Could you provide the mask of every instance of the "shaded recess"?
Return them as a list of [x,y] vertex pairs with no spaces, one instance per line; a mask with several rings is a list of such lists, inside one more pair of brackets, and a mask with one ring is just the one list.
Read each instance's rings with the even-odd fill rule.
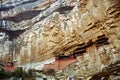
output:
[[9,40],[12,40],[16,38],[20,35],[26,31],[27,30],[10,30],[4,29],[0,27],[0,32],[5,32],[8,36],[9,34]]
[[14,6],[9,6],[11,7],[0,7],[0,11],[9,11],[9,10],[14,8]]
[[75,6],[64,6],[66,7],[61,7],[56,10],[57,11],[61,13],[59,14],[64,14],[66,10],[67,11],[71,11],[74,7]]
[[31,19],[36,16],[39,15],[42,10],[32,10],[28,11],[21,13],[18,14],[13,17],[9,17],[1,19],[0,20],[3,20],[12,21],[16,23],[20,22],[24,20],[28,20]]
[[70,55],[67,56],[63,55],[58,55],[60,56],[56,56],[56,60],[65,60],[70,58]]
[[4,68],[5,64],[1,61],[0,62],[0,66],[3,66]]
[[[31,3],[38,1],[39,0],[32,0],[28,1],[25,1],[20,4],[16,5],[17,6],[12,6],[12,5],[7,7],[5,6],[4,5],[0,7],[0,11],[9,11],[9,10],[21,5]],[[14,2],[10,2],[6,4],[10,4],[9,5],[13,3]]]

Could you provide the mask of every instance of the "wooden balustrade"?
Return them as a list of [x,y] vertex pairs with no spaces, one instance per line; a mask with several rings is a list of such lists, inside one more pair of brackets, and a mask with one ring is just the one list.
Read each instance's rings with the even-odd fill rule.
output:
[[93,40],[88,40],[90,41],[86,43],[86,47],[89,47],[93,45],[95,43],[91,41]]
[[96,42],[95,40],[96,47],[99,47],[100,46],[109,44],[108,39],[105,35],[100,35],[102,36],[98,36]]
[[87,48],[95,44],[97,48],[98,47],[104,45],[105,45],[109,44],[108,39],[104,34],[102,35],[97,37],[97,40],[93,42],[94,41],[90,40],[86,43],[78,44],[77,46],[79,47],[77,48],[73,51],[73,54],[67,56],[63,55],[59,55],[57,58],[57,59],[62,60],[62,59],[75,58],[78,56],[80,56],[84,53],[86,53],[86,48]]

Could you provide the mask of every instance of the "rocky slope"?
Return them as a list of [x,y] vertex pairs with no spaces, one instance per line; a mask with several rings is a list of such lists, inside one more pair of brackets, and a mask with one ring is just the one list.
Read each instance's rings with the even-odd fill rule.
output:
[[[79,52],[81,53],[77,58],[77,62],[76,62],[69,66],[62,72],[61,77],[65,78],[70,75],[74,74],[77,78],[85,79],[85,80],[89,77],[92,80],[100,80],[100,79],[104,80],[109,76],[114,74],[112,73],[117,71],[117,75],[119,73],[120,65],[117,65],[118,67],[113,72],[106,76],[100,76],[99,78],[93,79],[94,78],[94,74],[98,73],[98,75],[103,72],[110,73],[106,71],[105,72],[106,67],[109,71],[109,68],[112,65],[117,66],[115,65],[116,61],[119,64],[120,58],[120,1],[118,0],[37,0],[19,1],[13,4],[8,2],[4,0],[1,10],[1,17],[0,19],[2,24],[1,25],[2,27],[1,32],[6,33],[4,34],[9,36],[7,38],[5,37],[0,40],[7,39],[3,41],[1,41],[2,47],[4,44],[4,47],[0,49],[3,50],[0,55],[3,55],[3,59],[7,62],[8,58],[11,58],[11,53],[14,58],[12,59],[17,61],[18,65],[24,65],[27,63],[34,63],[42,61],[53,57],[60,54],[69,55],[74,54],[76,49],[82,45],[84,46],[85,52]],[[9,55],[10,57],[9,57],[5,55]],[[60,76],[60,72],[58,75]],[[14,0],[10,0],[13,1],[14,3]],[[90,77],[93,76],[93,78]]]

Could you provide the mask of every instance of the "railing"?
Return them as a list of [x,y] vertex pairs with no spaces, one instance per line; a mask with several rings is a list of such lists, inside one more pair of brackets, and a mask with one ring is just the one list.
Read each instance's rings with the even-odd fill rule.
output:
[[78,48],[75,49],[72,54],[68,55],[67,56],[63,54],[64,55],[60,55],[56,56],[56,59],[59,60],[64,60],[72,58],[76,58],[77,56],[81,56],[82,54],[87,52],[86,49],[87,48],[93,45],[97,45],[95,46],[98,47],[100,46],[109,44],[108,40],[109,40],[104,34],[99,36],[96,38],[98,39],[93,42],[94,41],[90,40],[86,43],[84,43],[78,44]]

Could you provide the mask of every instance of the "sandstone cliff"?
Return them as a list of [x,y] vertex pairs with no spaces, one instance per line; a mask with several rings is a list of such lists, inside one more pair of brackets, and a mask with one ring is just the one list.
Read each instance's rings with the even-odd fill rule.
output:
[[[65,76],[62,78],[66,78],[69,75],[73,74],[77,77],[80,77],[81,79],[85,79],[97,73],[99,75],[103,73],[101,72],[108,74],[104,76],[103,75],[95,77],[91,78],[91,80],[96,80],[101,78],[105,78],[115,73],[119,73],[120,67],[119,63],[120,61],[120,1],[118,0],[36,0],[32,0],[27,2],[24,0],[20,2],[19,1],[14,4],[8,5],[7,1],[3,1],[3,7],[6,9],[1,9],[1,17],[0,19],[2,24],[1,24],[5,32],[12,31],[9,33],[17,34],[16,30],[18,30],[19,34],[14,36],[19,36],[17,37],[13,37],[13,35],[8,35],[11,40],[12,41],[6,41],[0,44],[2,44],[7,45],[5,44],[11,42],[12,46],[12,48],[8,48],[6,45],[3,51],[4,52],[1,52],[4,56],[9,55],[8,51],[10,51],[8,49],[12,49],[13,59],[17,61],[19,66],[20,65],[24,65],[27,63],[34,63],[42,61],[53,57],[57,55],[63,54],[66,55],[70,55],[75,53],[76,49],[82,45],[84,46],[85,52],[79,52],[81,53],[77,58],[77,62],[76,62],[69,66],[62,72],[61,76]],[[111,69],[115,66],[116,70]],[[106,71],[107,69],[111,71],[111,72]],[[24,30],[23,33],[19,31]],[[4,57],[5,61],[7,59]],[[60,72],[58,75],[60,76]]]

